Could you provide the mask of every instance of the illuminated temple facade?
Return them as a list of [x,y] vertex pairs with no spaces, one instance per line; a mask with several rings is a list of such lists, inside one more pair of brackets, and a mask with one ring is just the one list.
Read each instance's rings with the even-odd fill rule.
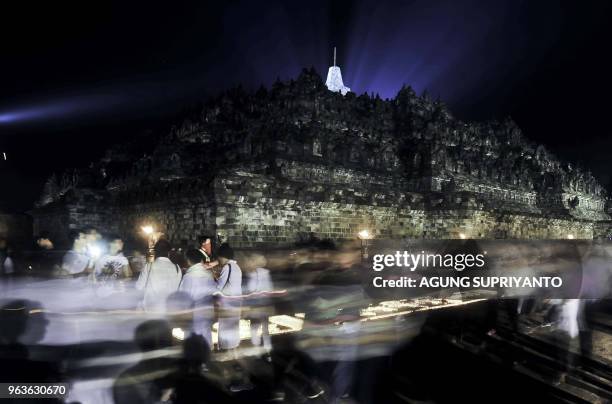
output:
[[[460,234],[472,238],[605,238],[611,233],[609,195],[589,172],[558,159],[544,147],[528,140],[513,121],[469,123],[454,118],[443,103],[418,95],[409,87],[402,88],[394,99],[330,91],[314,69],[307,69],[293,80],[251,93],[237,87],[211,100],[199,111],[159,138],[139,139],[109,149],[105,157],[85,169],[75,170],[49,180],[34,212],[34,231],[49,230],[61,239],[70,228],[93,226],[101,230],[133,235],[142,224],[153,224],[173,241],[192,240],[201,233],[219,233],[236,246],[287,245],[312,236],[337,240],[355,239],[358,230],[367,229],[377,237],[457,238]],[[152,145],[146,154],[133,150],[135,141]]]

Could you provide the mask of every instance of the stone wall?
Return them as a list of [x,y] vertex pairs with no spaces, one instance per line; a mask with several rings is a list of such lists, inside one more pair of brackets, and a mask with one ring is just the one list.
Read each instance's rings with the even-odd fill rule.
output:
[[232,244],[243,247],[265,244],[276,245],[288,245],[307,238],[312,235],[322,239],[345,240],[355,240],[360,230],[367,229],[377,238],[418,238],[441,239],[464,237],[478,239],[566,239],[570,237],[578,239],[590,239],[594,237],[593,224],[572,219],[547,219],[518,215],[495,216],[482,211],[439,211],[433,214],[418,210],[318,202],[300,204],[296,201],[288,201],[284,208],[268,213],[256,206],[247,207],[239,206],[224,208],[224,218],[218,221],[217,231],[224,235]]
[[596,223],[595,222],[594,229],[594,238],[612,240],[612,221],[604,221]]
[[424,238],[436,239],[441,238],[457,238],[461,236],[477,239],[566,239],[570,237],[578,239],[593,239],[593,223],[572,218],[548,218],[531,215],[504,213],[496,213],[474,210],[447,210],[428,213],[423,234]]
[[[594,236],[593,223],[572,218],[548,218],[535,215],[500,213],[469,209],[424,210],[419,199],[410,195],[396,195],[392,198],[363,202],[364,193],[371,198],[377,192],[366,192],[367,186],[352,189],[349,193],[345,187],[336,191],[342,191],[343,201],[336,200],[333,190],[321,192],[319,183],[312,183],[297,190],[293,189],[296,185],[258,175],[243,173],[236,173],[215,180],[215,202],[217,206],[216,229],[235,245],[246,247],[261,244],[279,245],[292,243],[313,236],[338,240],[354,240],[360,230],[367,229],[378,238],[457,238],[461,236],[473,238],[564,239],[571,237],[579,239],[590,239]],[[362,199],[357,203],[351,194],[360,194]]]
[[210,206],[206,201],[200,201],[175,199],[169,201],[145,203],[123,208],[120,213],[115,219],[119,222],[118,227],[121,234],[139,237],[142,225],[152,225],[155,230],[164,233],[171,240],[176,243],[187,244],[192,244],[198,235],[205,234],[215,234],[214,213],[214,206]]
[[39,234],[47,231],[57,248],[68,248],[68,238],[70,230],[78,229],[93,228],[103,233],[117,232],[118,228],[116,217],[116,209],[108,203],[106,192],[88,189],[75,189],[65,195],[63,199],[44,206],[33,211],[33,226],[34,234]]
[[6,214],[0,213],[0,237],[6,237],[11,243],[20,244],[26,244],[31,240],[33,235],[32,228],[32,219],[29,215],[23,214]]
[[65,206],[56,203],[51,206],[47,206],[43,209],[37,209],[33,214],[33,232],[35,236],[43,232],[48,232],[51,238],[56,246],[66,245],[68,241],[68,233],[71,226],[70,225],[67,209]]
[[251,247],[257,245],[281,246],[290,245],[313,236],[321,239],[354,240],[360,230],[367,229],[377,238],[429,238],[433,239],[466,237],[480,239],[510,238],[517,239],[564,239],[570,237],[585,239],[601,236],[606,230],[590,221],[569,217],[551,217],[476,209],[458,193],[457,203],[434,209],[427,207],[422,194],[405,193],[372,183],[362,183],[351,188],[328,183],[295,181],[292,177],[238,172],[226,172],[216,177],[208,187],[188,188],[190,192],[178,194],[179,185],[165,189],[165,193],[154,198],[144,189],[135,197],[128,198],[120,193],[94,198],[88,191],[72,197],[70,203],[47,208],[46,214],[39,210],[34,229],[51,231],[55,240],[63,241],[69,229],[93,226],[101,232],[118,232],[126,237],[139,237],[141,226],[149,224],[165,234],[175,243],[192,243],[199,234],[219,234],[237,247]]

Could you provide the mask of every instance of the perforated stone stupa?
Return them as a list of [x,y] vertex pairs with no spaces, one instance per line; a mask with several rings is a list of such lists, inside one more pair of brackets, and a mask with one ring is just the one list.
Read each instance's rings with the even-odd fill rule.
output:
[[343,95],[346,95],[347,92],[350,92],[350,88],[344,85],[342,78],[341,70],[339,66],[336,66],[336,49],[334,46],[334,57],[333,66],[329,67],[328,73],[326,81],[326,86],[330,91],[335,92],[339,92]]

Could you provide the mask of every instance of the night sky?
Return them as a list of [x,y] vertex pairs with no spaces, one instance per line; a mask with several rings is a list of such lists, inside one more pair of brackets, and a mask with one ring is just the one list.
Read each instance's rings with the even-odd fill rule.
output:
[[529,138],[544,143],[563,158],[584,163],[607,186],[611,181],[609,155],[612,146],[609,100],[612,95],[612,65],[610,52],[612,1],[433,1],[284,1],[159,2],[81,2],[77,3],[25,2],[17,10],[3,6],[0,27],[0,176],[0,209],[18,211],[29,209],[49,174],[67,167],[82,166],[100,157],[106,146],[138,134],[165,130],[180,111],[237,84],[252,88],[297,76],[302,68],[313,66],[324,76],[331,61],[332,47],[336,45],[345,83],[355,92],[379,93],[383,97],[393,97],[404,83],[446,101],[456,116],[465,120],[513,117]]

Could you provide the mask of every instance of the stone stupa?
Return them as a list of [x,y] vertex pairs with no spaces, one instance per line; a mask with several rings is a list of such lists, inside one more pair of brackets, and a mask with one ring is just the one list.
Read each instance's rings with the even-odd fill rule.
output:
[[326,81],[326,85],[329,90],[335,92],[340,92],[344,96],[347,92],[351,91],[349,87],[345,86],[343,83],[340,67],[336,66],[336,47],[334,47],[334,51],[333,66],[329,67],[328,73]]

